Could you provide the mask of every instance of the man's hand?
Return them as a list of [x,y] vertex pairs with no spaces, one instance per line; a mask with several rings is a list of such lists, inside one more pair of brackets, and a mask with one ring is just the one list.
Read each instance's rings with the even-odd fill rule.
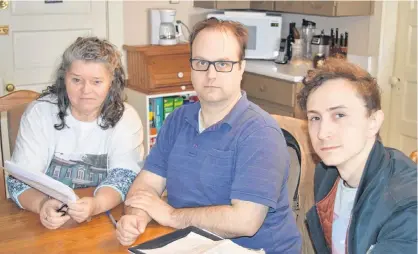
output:
[[125,201],[125,205],[141,209],[148,213],[151,217],[161,225],[165,226],[174,227],[171,217],[173,212],[175,209],[168,204],[155,194],[145,191],[140,190],[140,191],[135,192],[133,196],[129,198]]
[[94,211],[96,210],[96,204],[97,206],[95,199],[92,197],[84,197],[74,202],[76,203],[69,203],[68,206],[68,213],[71,217],[73,219],[79,223],[83,222],[90,218],[94,215]]
[[150,218],[145,214],[133,215],[126,215],[122,216],[120,220],[117,223],[116,232],[117,238],[121,244],[126,246],[130,245],[135,242],[139,235],[143,233],[146,227],[150,221]]
[[56,229],[60,227],[67,222],[70,218],[68,215],[62,216],[62,213],[58,212],[55,212],[64,204],[59,201],[54,199],[50,199],[43,203],[39,213],[41,222],[46,228],[51,229]]

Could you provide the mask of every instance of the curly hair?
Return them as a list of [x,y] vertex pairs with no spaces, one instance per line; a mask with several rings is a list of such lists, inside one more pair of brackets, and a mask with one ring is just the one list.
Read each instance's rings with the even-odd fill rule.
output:
[[304,86],[298,94],[297,99],[300,108],[306,112],[307,108],[307,101],[311,93],[314,91],[324,83],[329,80],[340,79],[344,79],[349,81],[357,91],[359,95],[363,100],[369,116],[374,112],[381,109],[381,99],[380,90],[376,80],[369,73],[358,66],[343,59],[328,58],[323,65],[315,69],[309,71],[302,81]]
[[70,105],[70,101],[67,92],[65,82],[65,76],[74,61],[79,60],[91,62],[103,63],[112,75],[112,81],[110,89],[104,101],[100,112],[98,124],[104,130],[115,126],[122,116],[124,111],[123,96],[123,90],[125,86],[125,74],[122,66],[120,53],[115,46],[106,40],[103,40],[96,37],[80,37],[65,50],[62,56],[62,60],[56,72],[56,76],[54,84],[46,88],[41,94],[38,99],[42,98],[48,95],[53,95],[57,97],[57,104],[59,111],[57,115],[61,122],[54,125],[55,129],[62,130],[66,125],[65,117],[67,116],[67,110]]

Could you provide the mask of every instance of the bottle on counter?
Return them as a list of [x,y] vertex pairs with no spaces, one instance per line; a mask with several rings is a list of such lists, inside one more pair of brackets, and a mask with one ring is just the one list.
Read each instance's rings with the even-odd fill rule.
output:
[[294,34],[294,30],[296,23],[293,22],[289,24],[289,35],[287,36],[287,40],[286,51],[287,59],[290,61],[292,57],[292,43],[296,42],[295,41]]

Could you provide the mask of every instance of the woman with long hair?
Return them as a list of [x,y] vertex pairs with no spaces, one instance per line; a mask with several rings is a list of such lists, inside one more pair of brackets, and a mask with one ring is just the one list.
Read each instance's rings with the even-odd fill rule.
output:
[[116,48],[107,41],[92,37],[79,38],[64,51],[57,73],[55,82],[42,93],[39,98],[29,105],[22,117],[19,132],[11,160],[24,169],[41,172],[73,188],[96,187],[93,197],[85,197],[68,204],[68,210],[64,214],[56,211],[64,204],[12,177],[8,176],[8,190],[11,197],[19,207],[40,214],[41,224],[50,229],[56,229],[71,219],[79,223],[85,221],[91,217],[111,209],[122,202],[131,184],[140,170],[143,158],[143,131],[141,121],[136,111],[129,105],[123,102],[123,90],[125,86],[125,75],[122,67],[120,54]]

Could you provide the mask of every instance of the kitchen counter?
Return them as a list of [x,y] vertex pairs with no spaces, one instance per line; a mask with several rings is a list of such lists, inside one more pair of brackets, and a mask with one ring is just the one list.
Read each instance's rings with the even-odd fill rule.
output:
[[280,79],[292,82],[301,82],[306,74],[308,70],[312,68],[311,62],[302,62],[295,64],[277,64],[272,61],[262,60],[246,60],[246,64],[245,71],[251,73],[262,75],[269,77]]

